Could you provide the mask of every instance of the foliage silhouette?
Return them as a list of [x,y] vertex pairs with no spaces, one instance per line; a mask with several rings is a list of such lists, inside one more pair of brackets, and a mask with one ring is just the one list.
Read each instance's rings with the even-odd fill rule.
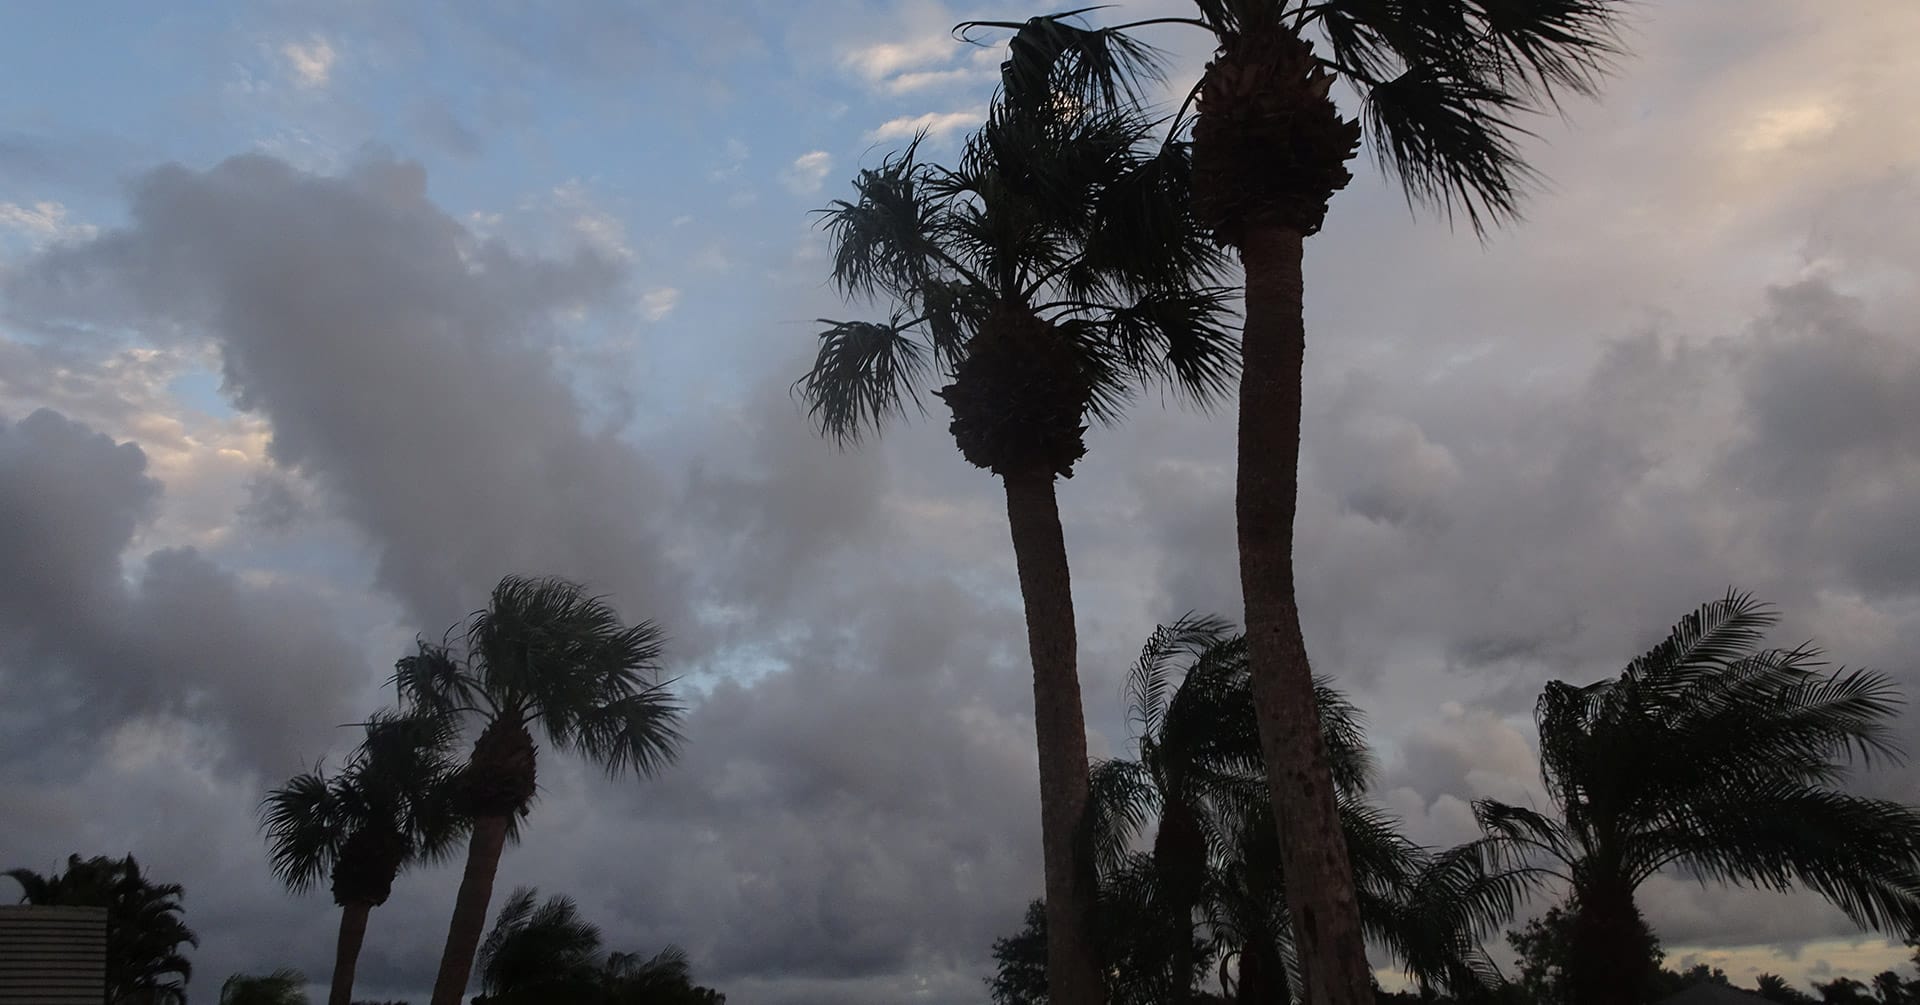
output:
[[42,905],[103,907],[107,908],[106,999],[109,1004],[137,1001],[154,1005],[184,1005],[192,968],[181,947],[199,945],[198,936],[184,924],[183,888],[178,884],[156,884],[148,880],[131,854],[119,860],[99,855],[85,860],[75,853],[68,858],[66,870],[43,875],[20,867],[5,873],[22,887],[22,903]]
[[[1352,178],[1347,166],[1365,139],[1384,168],[1398,178],[1409,199],[1464,213],[1475,230],[1514,216],[1530,173],[1519,153],[1519,115],[1553,105],[1561,93],[1592,93],[1615,48],[1614,19],[1623,0],[1549,0],[1527,3],[1457,0],[1417,4],[1335,0],[1195,0],[1197,18],[1161,18],[1092,31],[1074,25],[1075,12],[1019,22],[971,22],[961,29],[1000,28],[1015,32],[1003,77],[1025,84],[1005,91],[1031,107],[1058,103],[1044,80],[1074,87],[1069,103],[1092,108],[1125,107],[1137,98],[1151,53],[1128,32],[1152,24],[1195,24],[1214,35],[1217,51],[1193,92],[1191,181],[1196,215],[1220,242],[1239,251],[1246,278],[1238,446],[1237,527],[1243,589],[1267,772],[1288,873],[1295,881],[1295,928],[1310,935],[1302,954],[1315,1005],[1360,1005],[1371,996],[1362,925],[1313,696],[1312,676],[1299,622],[1292,563],[1304,352],[1302,242],[1321,229],[1331,198]],[[1364,99],[1361,122],[1345,119],[1330,93],[1338,79],[1352,85]]]
[[537,790],[535,727],[553,747],[586,757],[611,773],[649,777],[669,764],[678,753],[681,707],[657,676],[664,635],[651,621],[627,625],[604,600],[563,579],[508,576],[495,587],[486,608],[471,615],[460,634],[439,645],[420,642],[415,653],[398,661],[395,679],[405,714],[480,726],[472,753],[455,777],[455,810],[472,820],[466,864],[432,998],[433,1005],[460,1005],[483,931],[501,851],[517,819],[527,816]]

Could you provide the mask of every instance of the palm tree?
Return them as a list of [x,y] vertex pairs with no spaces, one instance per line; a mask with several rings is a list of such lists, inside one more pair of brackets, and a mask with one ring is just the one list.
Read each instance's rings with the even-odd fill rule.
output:
[[846,446],[922,404],[922,388],[943,400],[953,416],[948,428],[965,460],[1002,478],[1033,667],[1053,999],[1061,1005],[1083,1005],[1100,999],[1098,968],[1086,935],[1093,895],[1092,870],[1080,838],[1086,801],[1087,759],[1070,577],[1054,484],[1084,455],[1087,423],[1117,420],[1133,388],[1161,383],[1203,404],[1217,398],[1231,380],[1230,291],[1206,283],[1223,259],[1196,226],[1186,203],[1187,147],[1157,139],[1154,126],[1131,112],[997,99],[987,121],[968,143],[954,169],[924,162],[917,141],[854,180],[856,196],[823,211],[835,248],[833,276],[843,293],[886,305],[886,321],[827,321],[813,368],[795,386],[824,432]]
[[536,904],[537,890],[517,888],[504,903],[477,956],[483,1001],[491,1005],[511,1005],[516,1002],[585,1001],[596,992],[600,975],[602,938],[599,928],[583,918],[573,899],[558,895]]
[[344,769],[330,778],[320,769],[299,775],[268,794],[261,806],[273,873],[294,893],[304,893],[329,875],[333,900],[342,909],[328,1005],[350,1005],[356,966],[371,910],[385,903],[400,871],[418,861],[437,861],[450,854],[466,823],[452,808],[453,747],[459,733],[446,717],[382,715],[367,723],[364,742]]
[[493,589],[488,606],[469,617],[464,632],[440,645],[419,642],[417,652],[398,661],[394,682],[408,711],[481,726],[468,762],[456,775],[456,809],[472,821],[467,858],[431,1002],[435,1005],[460,1005],[483,931],[501,852],[516,818],[528,815],[537,787],[535,726],[554,747],[578,753],[613,773],[649,777],[675,759],[680,741],[681,707],[656,672],[664,635],[651,621],[627,625],[604,600],[563,579],[508,576]]
[[[1095,843],[1106,889],[1151,901],[1163,961],[1148,969],[1170,982],[1152,1001],[1190,1000],[1200,952],[1193,937],[1196,913],[1206,916],[1214,954],[1239,966],[1236,1000],[1267,1002],[1288,999],[1287,974],[1300,966],[1286,905],[1289,887],[1266,794],[1245,639],[1218,618],[1188,616],[1156,630],[1125,678],[1137,758],[1102,762],[1093,769]],[[1472,847],[1433,855],[1404,839],[1393,822],[1361,801],[1373,770],[1358,708],[1323,681],[1316,684],[1320,714],[1341,796],[1341,819],[1368,932],[1391,949],[1421,986],[1475,991],[1498,979],[1477,942],[1509,915],[1520,891],[1519,880],[1500,874]],[[1154,831],[1151,852],[1130,852],[1134,841],[1150,824]]]
[[536,905],[537,890],[520,887],[508,898],[479,951],[478,966],[484,995],[475,999],[476,1005],[512,1005],[538,1003],[554,1005],[722,1005],[725,996],[692,984],[689,960],[681,950],[672,946],[648,959],[632,953],[601,954],[602,938],[599,928],[582,917],[574,900],[559,895]]
[[155,884],[146,879],[132,855],[120,859],[98,856],[83,860],[76,854],[69,856],[66,871],[43,875],[19,867],[5,873],[22,886],[24,904],[102,907],[107,908],[106,1005],[185,1003],[185,986],[193,969],[180,950],[182,945],[198,946],[198,936],[183,923],[182,887],[178,884]]
[[[1199,18],[1159,18],[1097,31],[1072,28],[1064,14],[1021,22],[974,22],[960,26],[1015,29],[1007,76],[1023,80],[1053,79],[1063,59],[1077,70],[1062,79],[1079,86],[1075,100],[1096,105],[1135,97],[1140,45],[1125,32],[1149,24],[1185,23],[1212,32],[1218,49],[1193,92],[1192,181],[1194,211],[1219,242],[1238,251],[1246,274],[1236,507],[1241,573],[1264,757],[1289,875],[1295,878],[1294,918],[1305,937],[1310,1002],[1355,1005],[1372,1001],[1363,935],[1340,834],[1337,807],[1298,612],[1292,564],[1305,342],[1302,269],[1304,240],[1321,229],[1330,200],[1351,178],[1347,165],[1365,139],[1413,200],[1464,213],[1476,231],[1515,216],[1530,173],[1518,151],[1519,115],[1553,105],[1562,92],[1592,93],[1616,48],[1614,25],[1622,0],[1450,0],[1421,4],[1330,0],[1194,0]],[[1345,118],[1330,92],[1337,79],[1351,84],[1364,102],[1362,121]]]
[[234,974],[223,983],[218,1000],[219,1005],[308,1005],[309,1000],[304,990],[306,979],[298,970],[282,969],[265,976]]
[[1641,882],[1674,866],[1700,879],[1785,891],[1797,885],[1818,891],[1862,927],[1904,933],[1920,922],[1920,812],[1898,803],[1838,791],[1849,760],[1897,756],[1889,723],[1900,702],[1888,677],[1865,670],[1827,670],[1817,649],[1760,649],[1765,630],[1778,616],[1743,593],[1731,592],[1682,619],[1663,642],[1629,664],[1620,676],[1584,686],[1550,682],[1536,706],[1542,773],[1556,816],[1484,799],[1475,808],[1490,845],[1526,858],[1533,876],[1556,878],[1570,887],[1571,937],[1565,977],[1575,1005],[1623,1005],[1638,999],[1646,930],[1634,898]]

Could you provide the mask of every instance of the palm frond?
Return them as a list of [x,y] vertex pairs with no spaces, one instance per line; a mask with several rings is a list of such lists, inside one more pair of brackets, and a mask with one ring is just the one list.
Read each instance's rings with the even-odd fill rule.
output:
[[1108,422],[1115,421],[1130,386],[1158,384],[1204,408],[1233,394],[1239,369],[1239,340],[1234,324],[1237,287],[1189,287],[1152,290],[1131,303],[1075,320],[1067,329],[1082,341],[1086,357],[1097,362],[1105,379],[1097,385],[1095,417]]
[[[1534,175],[1519,155],[1516,138],[1527,134],[1516,119],[1554,105],[1560,90],[1591,94],[1618,49],[1616,27],[1621,0],[1481,0],[1411,7],[1386,0],[1328,0],[1303,6],[1294,27],[1316,26],[1328,44],[1328,65],[1358,86],[1365,98],[1366,129],[1380,166],[1400,179],[1410,199],[1464,213],[1476,231],[1517,214],[1519,197]],[[1258,24],[1278,24],[1279,11],[1271,8]],[[1247,22],[1235,15],[1236,30],[1246,30]]]
[[1368,88],[1363,118],[1373,152],[1382,169],[1399,178],[1411,202],[1423,202],[1443,209],[1450,217],[1458,209],[1477,233],[1518,215],[1520,196],[1536,175],[1521,157],[1516,136],[1530,135],[1513,120],[1525,107],[1520,99],[1454,68],[1421,64]]
[[338,811],[339,790],[319,771],[299,774],[266,796],[259,809],[269,845],[269,865],[273,875],[295,893],[303,893],[314,887],[330,871],[353,822]]
[[1128,703],[1128,717],[1136,731],[1136,736],[1157,734],[1161,727],[1171,686],[1172,662],[1183,657],[1197,660],[1204,652],[1224,640],[1231,632],[1231,624],[1218,616],[1188,612],[1169,625],[1158,625],[1128,672],[1123,690]]
[[950,356],[962,336],[959,313],[964,304],[950,291],[935,294],[946,311],[934,316],[949,324],[938,330],[932,347],[914,334],[915,322],[898,317],[887,323],[820,320],[829,327],[821,333],[819,349],[812,367],[795,385],[810,414],[824,433],[844,445],[858,442],[867,432],[878,432],[888,419],[905,416],[909,403],[915,410],[924,411],[917,389],[930,376],[932,359],[944,344]]
[[1086,106],[1107,111],[1142,104],[1142,83],[1160,81],[1164,54],[1118,27],[1090,28],[1076,21],[1100,7],[1085,8],[1031,18],[1024,22],[970,21],[957,26],[954,32],[968,39],[979,29],[1012,29],[1007,58],[1001,65],[1000,97],[1007,107],[1022,116],[1049,116]]
[[628,772],[648,778],[673,762],[684,738],[677,728],[685,709],[665,684],[642,687],[613,700],[584,709],[577,716],[573,729],[565,737],[577,750],[604,766],[610,776]]
[[872,299],[880,293],[900,296],[937,271],[942,256],[934,240],[937,231],[936,206],[927,187],[928,171],[917,159],[919,136],[905,150],[888,156],[879,167],[862,170],[854,181],[855,201],[837,200],[820,212],[822,228],[829,233],[834,252],[832,278],[846,295]]
[[1161,804],[1161,795],[1154,787],[1146,769],[1139,762],[1120,759],[1097,760],[1090,769],[1087,829],[1093,845],[1097,871],[1103,875],[1118,869],[1132,851],[1132,842],[1155,818]]
[[474,684],[467,668],[457,660],[448,646],[431,644],[421,639],[416,641],[416,651],[396,661],[395,675],[390,681],[398,690],[402,703],[408,710],[452,720],[474,700]]

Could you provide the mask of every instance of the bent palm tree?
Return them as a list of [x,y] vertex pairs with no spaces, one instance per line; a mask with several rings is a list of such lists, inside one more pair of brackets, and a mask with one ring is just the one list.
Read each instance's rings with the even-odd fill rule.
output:
[[303,893],[330,875],[332,897],[342,910],[328,1005],[349,1005],[357,962],[371,910],[385,903],[400,871],[418,860],[437,861],[449,854],[466,826],[451,805],[456,730],[452,722],[442,717],[381,715],[367,724],[364,742],[344,769],[329,779],[320,769],[296,776],[262,800],[262,817],[270,848],[270,864],[275,875],[294,893]]
[[[1125,678],[1138,760],[1103,761],[1093,771],[1095,838],[1104,877],[1121,879],[1114,889],[1140,891],[1157,915],[1161,961],[1149,969],[1171,981],[1156,1000],[1186,1001],[1193,995],[1195,914],[1205,915],[1214,953],[1239,966],[1237,1001],[1288,1001],[1287,974],[1298,970],[1297,946],[1286,910],[1289,885],[1272,823],[1251,690],[1246,640],[1218,619],[1187,617],[1156,630]],[[1372,768],[1359,710],[1343,695],[1319,681],[1317,705],[1340,798],[1341,820],[1367,932],[1394,951],[1418,984],[1461,992],[1480,989],[1497,978],[1477,942],[1510,914],[1520,886],[1467,847],[1434,855],[1404,839],[1391,820],[1361,802]],[[1148,825],[1155,830],[1150,854],[1126,851]]]
[[494,587],[487,608],[472,615],[458,639],[439,646],[420,642],[417,653],[399,660],[395,680],[407,711],[482,725],[471,754],[455,781],[457,809],[472,820],[467,859],[432,997],[432,1005],[458,1005],[469,981],[503,847],[516,818],[528,814],[537,786],[535,727],[556,747],[589,758],[610,772],[649,777],[672,761],[678,751],[681,707],[657,676],[663,633],[649,621],[626,626],[607,602],[562,579],[509,576]]
[[1222,258],[1196,227],[1186,204],[1186,145],[1157,142],[1152,125],[1125,111],[1095,111],[1058,103],[1029,106],[998,100],[953,169],[924,163],[917,142],[855,179],[856,197],[824,211],[835,246],[834,278],[844,293],[889,304],[889,320],[828,322],[813,369],[795,385],[824,431],[845,444],[920,405],[920,389],[933,384],[953,416],[949,429],[964,458],[1002,478],[1033,667],[1053,1002],[1082,1005],[1101,999],[1098,967],[1086,935],[1093,896],[1091,863],[1083,847],[1087,760],[1070,577],[1054,484],[1084,455],[1087,422],[1117,419],[1133,387],[1162,382],[1204,404],[1223,392],[1232,377],[1232,339],[1224,328],[1231,292],[1204,284]]
[[[1294,919],[1303,936],[1309,998],[1316,1005],[1359,1005],[1371,1001],[1370,974],[1317,710],[1292,573],[1304,360],[1303,241],[1320,230],[1331,199],[1351,178],[1347,165],[1365,139],[1412,200],[1463,212],[1476,230],[1514,216],[1529,173],[1517,147],[1517,116],[1553,104],[1559,92],[1591,93],[1615,48],[1614,17],[1623,0],[1448,0],[1419,4],[1347,0],[1195,0],[1198,19],[1162,18],[1096,31],[1073,29],[1058,16],[1017,23],[974,22],[972,26],[1016,29],[1008,73],[1020,79],[1047,79],[1062,59],[1072,63],[1079,101],[1098,105],[1131,95],[1139,45],[1124,32],[1147,24],[1186,23],[1212,32],[1218,48],[1196,88],[1192,170],[1195,212],[1221,243],[1238,250],[1247,276],[1238,438],[1236,519],[1247,627],[1264,756],[1289,876],[1295,877]],[[1345,119],[1330,93],[1336,79],[1352,84],[1364,101],[1362,121]]]
[[692,984],[690,963],[682,951],[672,946],[648,959],[632,953],[615,952],[602,956],[601,930],[583,917],[572,899],[556,895],[536,905],[534,889],[520,888],[508,898],[479,952],[478,967],[483,993],[475,1002],[485,1005],[720,1005],[725,996]]
[[1534,875],[1559,878],[1570,886],[1572,919],[1566,979],[1576,1005],[1619,1005],[1640,1000],[1646,930],[1634,898],[1640,883],[1673,866],[1702,879],[1784,891],[1799,884],[1817,891],[1863,927],[1905,933],[1920,925],[1920,811],[1892,802],[1849,795],[1836,789],[1849,759],[1895,756],[1890,721],[1900,703],[1888,677],[1868,671],[1828,671],[1814,648],[1759,649],[1764,631],[1777,616],[1745,594],[1731,593],[1680,621],[1665,641],[1631,663],[1619,677],[1581,687],[1550,682],[1537,707],[1542,775],[1558,817],[1485,799],[1474,807],[1491,845],[1528,858]]
[[601,962],[602,937],[599,928],[582,917],[573,899],[558,895],[536,904],[537,890],[519,887],[507,898],[478,953],[477,967],[484,1001],[493,1005],[509,1005],[516,1002],[585,1001],[596,992]]
[[186,986],[193,969],[179,948],[183,945],[199,946],[198,936],[183,923],[182,887],[178,884],[156,884],[149,881],[132,855],[120,859],[98,856],[82,860],[78,854],[69,856],[66,871],[42,875],[26,869],[10,869],[6,874],[22,886],[24,904],[101,907],[107,908],[106,980],[108,1003],[184,1003]]

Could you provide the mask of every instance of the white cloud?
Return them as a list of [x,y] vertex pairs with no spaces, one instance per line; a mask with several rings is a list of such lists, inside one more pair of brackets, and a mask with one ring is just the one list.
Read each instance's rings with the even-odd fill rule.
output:
[[1002,51],[998,46],[977,47],[955,67],[956,58],[968,50],[944,32],[932,32],[904,42],[887,42],[863,46],[844,51],[840,60],[843,67],[860,77],[873,89],[893,96],[941,88],[972,87],[989,84],[997,78]]
[[959,43],[942,35],[930,35],[905,42],[880,43],[851,49],[842,55],[841,63],[868,80],[877,83],[915,67],[945,63],[954,55]]
[[676,287],[661,287],[646,292],[641,299],[642,314],[650,321],[661,321],[672,312],[680,301],[681,293]]
[[304,42],[288,42],[282,46],[281,53],[288,63],[297,84],[304,88],[313,89],[324,88],[330,82],[331,72],[337,58],[337,53],[327,39],[317,35]]
[[781,175],[781,181],[787,188],[797,194],[811,194],[819,191],[833,163],[831,155],[825,151],[815,150],[803,154],[796,158]]
[[1741,148],[1748,153],[1768,153],[1823,137],[1833,132],[1841,122],[1839,112],[1831,103],[1817,98],[1766,109],[1741,133]]
[[872,141],[896,139],[910,139],[923,131],[934,140],[942,140],[956,132],[972,128],[985,120],[985,108],[967,110],[943,113],[926,113],[916,116],[902,116],[887,121],[868,133],[867,138]]
[[10,231],[24,234],[35,245],[51,241],[89,238],[97,234],[97,228],[90,224],[72,223],[67,220],[68,210],[63,204],[56,201],[39,201],[25,206],[10,202],[0,202],[0,232]]

